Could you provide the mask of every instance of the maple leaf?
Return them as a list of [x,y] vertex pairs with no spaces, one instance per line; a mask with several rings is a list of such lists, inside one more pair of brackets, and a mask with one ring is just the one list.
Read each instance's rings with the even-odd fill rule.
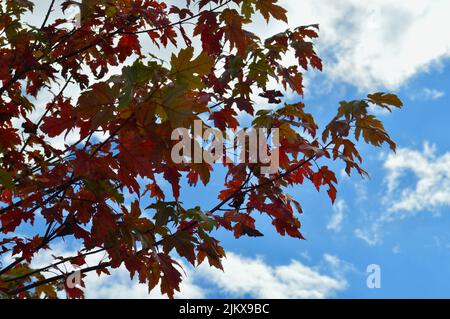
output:
[[268,103],[273,104],[277,104],[281,103],[281,99],[278,98],[285,96],[282,93],[282,92],[274,90],[269,90],[259,94],[259,96],[263,97],[268,99]]
[[281,20],[287,23],[288,19],[286,14],[287,10],[282,7],[278,5],[276,5],[277,1],[278,0],[258,0],[260,1],[256,1],[256,6],[255,4],[256,9],[260,11],[260,12],[266,20],[268,22],[271,16],[278,20]]
[[179,285],[181,282],[181,273],[173,266],[176,265],[182,267],[178,263],[171,259],[168,255],[159,252],[158,257],[158,261],[162,271],[163,275],[161,279],[161,293],[166,294],[171,298],[175,297],[174,296],[174,290],[179,291],[180,289]]
[[0,184],[4,186],[6,188],[10,190],[14,188],[14,183],[12,179],[11,174],[5,170],[1,168],[0,169]]
[[244,111],[251,115],[253,115],[254,111],[253,103],[250,99],[243,97],[237,97],[239,98],[235,98],[234,101],[235,102],[237,107],[240,111]]
[[138,36],[134,34],[126,34],[121,37],[121,38],[118,43],[118,50],[117,55],[119,59],[120,62],[122,62],[133,53],[139,54],[140,56],[141,52],[141,49]]
[[242,225],[242,233],[250,237],[260,237],[264,236],[261,232],[255,229],[247,227],[248,226]]
[[41,294],[45,296],[50,299],[57,299],[57,293],[55,287],[51,285],[41,285],[43,286],[38,286],[36,289],[36,295],[40,297],[41,295]]
[[216,127],[221,130],[225,130],[227,128],[236,129],[239,123],[235,117],[237,114],[232,108],[228,107],[221,110],[217,112],[213,112],[210,117],[214,122]]
[[174,247],[177,252],[181,257],[185,257],[191,264],[195,266],[196,258],[194,248],[195,250],[196,239],[189,232],[183,231],[179,231],[176,236],[173,236],[167,239],[164,244],[164,250],[168,255]]
[[222,50],[222,46],[220,41],[224,34],[224,30],[221,29],[217,20],[218,13],[208,11],[204,11],[200,16],[194,30],[194,35],[201,35],[202,46],[204,51],[214,55],[219,55]]
[[210,173],[213,169],[211,165],[207,163],[203,164],[193,164],[192,166],[192,170],[188,173],[187,177],[188,179],[188,183],[192,186],[196,186],[199,177],[205,186],[207,185],[210,179]]
[[7,127],[0,127],[0,147],[1,147],[6,150],[12,148],[16,145],[20,143],[20,139],[18,135],[17,134],[17,130],[13,128]]
[[225,9],[222,13],[221,17],[225,24],[224,30],[225,32],[225,36],[230,43],[231,48],[237,48],[239,55],[243,55],[247,47],[251,42],[251,41],[243,29],[244,18],[234,9]]
[[113,214],[108,207],[102,206],[98,207],[96,213],[93,218],[92,232],[99,241],[106,241],[113,236],[115,231],[117,227],[116,221],[118,217]]
[[396,145],[390,138],[385,130],[383,125],[381,121],[377,120],[374,115],[367,115],[357,120],[356,123],[355,136],[358,141],[361,133],[365,141],[375,146],[380,146],[384,143],[387,143],[394,152],[396,148]]
[[80,267],[86,264],[85,256],[84,256],[80,253],[78,253],[77,257],[74,258],[70,260],[71,264],[72,264]]
[[[254,238],[264,236],[255,226],[255,213],[268,216],[279,235],[303,239],[299,214],[304,213],[301,204],[288,194],[291,185],[302,185],[307,178],[319,190],[325,187],[332,202],[336,201],[337,182],[334,162],[342,162],[348,175],[353,170],[362,175],[368,174],[359,166],[363,159],[357,147],[360,140],[375,146],[387,144],[395,151],[395,144],[380,120],[371,114],[373,105],[388,109],[403,107],[402,101],[391,93],[375,93],[362,100],[342,101],[337,108],[337,113],[323,129],[303,101],[281,104],[289,89],[303,97],[303,70],[312,69],[322,70],[322,61],[315,50],[314,40],[318,37],[318,25],[301,26],[283,31],[264,39],[249,31],[255,19],[287,21],[287,11],[275,0],[187,1],[174,6],[161,1],[105,1],[99,0],[61,1],[63,18],[53,20],[44,15],[42,28],[28,26],[25,13],[34,7],[30,0],[17,0],[0,7],[0,202],[0,226],[4,238],[0,241],[0,259],[13,262],[0,265],[0,292],[10,291],[12,283],[4,280],[5,276],[21,276],[13,288],[16,292],[11,298],[56,298],[63,287],[69,298],[83,298],[83,286],[71,288],[61,282],[61,275],[45,277],[37,270],[31,270],[29,265],[42,250],[52,248],[63,241],[74,239],[79,253],[71,258],[55,257],[46,270],[86,265],[86,255],[105,250],[105,264],[83,268],[83,273],[94,271],[99,275],[108,275],[123,265],[131,276],[153,289],[159,284],[162,292],[172,298],[180,288],[182,267],[172,257],[174,253],[194,266],[207,260],[210,266],[221,269],[225,251],[216,237],[223,229],[238,237],[246,236]],[[197,186],[200,180],[205,186],[219,173],[213,163],[176,163],[172,156],[174,129],[190,131],[189,141],[198,146],[202,134],[196,131],[195,121],[202,121],[202,127],[224,130],[247,126],[252,129],[265,129],[264,136],[280,138],[268,144],[267,155],[279,155],[275,172],[265,174],[262,158],[250,163],[231,163],[224,160],[224,188],[218,191],[218,201],[208,210],[201,205],[191,208],[184,207],[181,195],[184,185]],[[149,53],[144,55],[141,34],[148,36],[151,44],[172,54],[169,62]],[[66,26],[74,21],[66,10],[71,5],[80,10],[74,30]],[[278,107],[265,110],[258,103],[258,95]],[[30,229],[30,238],[17,234],[15,229]],[[70,131],[80,136],[76,141],[66,141]],[[239,110],[251,114],[252,122],[239,115]],[[54,140],[63,140],[68,144],[56,147]],[[46,105],[44,114],[37,114],[42,105]],[[52,0],[48,13],[56,9]],[[204,194],[214,196],[208,186]],[[296,59],[284,59],[292,52]],[[148,205],[144,213],[139,207],[143,204]],[[320,132],[323,146],[316,137]],[[251,146],[245,141],[237,146]]]
[[188,47],[188,48],[180,50],[179,55],[172,54],[171,61],[171,75],[175,76],[178,81],[182,81],[182,83],[188,84],[188,86],[193,88],[197,87],[201,87],[201,84],[196,84],[198,81],[195,75],[200,76],[204,75],[210,72],[214,64],[214,60],[207,54],[203,52],[193,60],[194,52],[194,47]]
[[328,193],[331,200],[334,204],[334,202],[336,198],[336,189],[333,183],[337,183],[337,180],[334,172],[333,172],[326,166],[322,166],[319,171],[313,174],[312,181],[317,190],[320,190],[321,185],[328,185],[329,189],[328,188]]
[[83,290],[77,287],[68,287],[67,283],[65,281],[64,286],[65,290],[67,294],[68,298],[73,299],[82,299],[84,298],[84,294]]
[[369,102],[373,103],[382,107],[390,111],[392,110],[388,106],[393,106],[399,108],[401,108],[403,105],[402,101],[394,94],[381,93],[379,92],[380,93],[369,94],[368,96]]

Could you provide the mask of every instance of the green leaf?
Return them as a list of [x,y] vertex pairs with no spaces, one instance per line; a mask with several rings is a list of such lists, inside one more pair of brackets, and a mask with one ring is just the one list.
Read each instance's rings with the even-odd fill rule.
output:
[[385,104],[393,106],[399,108],[401,108],[403,105],[402,101],[394,94],[388,94],[380,92],[372,94],[369,94],[368,97],[372,103],[382,106]]
[[212,231],[216,225],[216,221],[213,219],[209,217],[204,213],[203,212],[200,207],[196,207],[188,210],[187,211],[185,215],[186,217],[191,218],[197,221],[202,228],[208,231]]
[[144,84],[149,81],[154,77],[155,72],[159,66],[156,62],[150,62],[148,66],[137,60],[132,66],[127,66],[122,69],[122,76],[125,84],[121,91],[119,99],[119,109],[123,109],[129,106],[132,100],[134,93],[134,89],[136,85]]
[[344,101],[340,102],[340,106],[338,110],[338,117],[340,117],[344,115],[347,116],[352,115],[356,117],[367,114],[367,109],[369,106],[367,102],[365,101],[360,100],[357,100],[348,102]]
[[14,183],[12,178],[9,172],[8,172],[0,167],[0,184],[2,184],[5,188],[9,189],[13,189],[14,187]]
[[241,8],[241,12],[243,16],[247,19],[250,19],[254,12],[253,6],[256,1],[254,0],[243,0]]
[[252,121],[252,125],[256,128],[271,128],[272,126],[272,118],[270,115],[271,111],[269,110],[259,110],[256,114],[256,116],[254,120]]
[[193,61],[194,51],[194,47],[190,47],[185,49],[180,50],[178,56],[172,53],[171,62],[171,68],[170,75],[179,82],[186,85],[189,89],[202,88],[203,85],[199,77],[205,75],[209,73],[213,67],[214,63],[214,59],[210,56],[203,52],[197,57]]
[[147,209],[152,209],[156,210],[156,212],[154,216],[155,222],[155,227],[158,229],[162,227],[167,226],[168,222],[172,221],[175,223],[173,224],[178,224],[178,214],[176,208],[175,210],[176,203],[174,202],[165,202],[159,201],[147,207]]

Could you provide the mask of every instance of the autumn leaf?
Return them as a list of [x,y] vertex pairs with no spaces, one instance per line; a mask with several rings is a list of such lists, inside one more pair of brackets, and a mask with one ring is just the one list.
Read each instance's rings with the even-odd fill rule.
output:
[[139,40],[137,35],[133,34],[124,34],[120,39],[118,43],[118,50],[117,55],[120,61],[122,62],[133,53],[140,54],[141,54],[141,48]]
[[172,54],[171,61],[171,75],[175,77],[179,81],[191,87],[198,87],[202,84],[197,84],[198,80],[195,75],[201,76],[206,74],[211,71],[214,61],[210,56],[205,53],[202,53],[194,59],[194,47],[190,47],[185,49],[180,50],[179,55]]
[[238,50],[238,54],[243,55],[248,45],[250,44],[250,40],[247,36],[243,29],[243,25],[245,20],[236,10],[232,9],[225,9],[222,13],[221,17],[225,24],[224,31],[228,41],[230,42],[231,48],[235,48]]
[[277,20],[281,20],[287,23],[288,19],[286,14],[287,10],[276,4],[279,1],[275,0],[259,0],[258,2],[257,0],[255,5],[256,9],[260,11],[260,12],[266,20],[268,22],[271,16]]
[[160,265],[162,273],[161,284],[161,293],[166,294],[170,297],[168,298],[173,298],[175,289],[177,291],[181,290],[180,289],[179,285],[181,282],[181,273],[176,269],[174,265],[181,266],[168,256],[168,255],[160,253],[158,256],[159,265]]
[[0,169],[0,184],[4,186],[5,188],[10,189],[10,190],[14,188],[14,183],[12,179],[11,174],[5,170],[1,168]]
[[361,133],[365,141],[375,146],[380,146],[384,143],[387,143],[394,152],[396,148],[396,145],[391,139],[387,133],[381,121],[377,120],[374,115],[368,115],[364,117],[357,120],[356,123],[355,136],[358,141]]
[[[84,282],[78,287],[69,287],[67,269],[80,268],[83,274],[96,273],[103,282],[118,269],[123,269],[153,290],[159,285],[162,293],[172,298],[181,287],[184,260],[196,267],[202,263],[223,270],[222,260],[227,255],[219,240],[227,233],[254,240],[264,235],[267,220],[278,234],[303,240],[301,215],[310,213],[290,193],[291,186],[302,187],[308,179],[318,191],[326,191],[333,203],[338,192],[335,168],[345,165],[345,172],[367,175],[362,167],[363,157],[359,149],[362,142],[378,147],[386,144],[395,151],[395,143],[381,121],[373,113],[373,105],[388,109],[403,107],[399,97],[390,93],[373,93],[364,98],[340,102],[329,122],[318,121],[313,108],[303,101],[305,72],[312,69],[322,70],[324,64],[314,48],[320,29],[316,24],[278,30],[264,39],[252,21],[287,22],[288,11],[276,0],[180,1],[175,5],[153,0],[131,1],[49,1],[48,13],[34,12],[35,18],[42,18],[42,24],[35,27],[29,25],[26,12],[34,9],[31,0],[16,0],[0,6],[0,229],[0,294],[9,298],[58,298],[65,290],[67,298],[84,298]],[[206,146],[202,162],[193,161],[188,146],[181,162],[174,158],[172,152],[177,142],[173,135],[182,131],[192,149],[210,142],[203,134],[205,128],[230,132],[242,127],[258,131],[258,155],[249,163],[236,163],[227,158],[223,163],[209,163],[211,147]],[[77,254],[64,257],[54,256],[41,270],[29,267],[43,251],[70,242]],[[242,149],[247,160],[251,142],[230,136],[223,148],[235,155]],[[101,264],[89,267],[90,255],[98,255],[103,259]],[[200,201],[191,207],[190,195],[200,193]],[[79,13],[75,19],[67,9],[71,6]],[[151,47],[162,49],[157,55],[147,51]],[[273,172],[264,171],[269,163],[275,166]],[[272,158],[268,164],[261,151]],[[265,33],[274,31],[269,24]],[[277,106],[264,109],[266,103]]]
[[403,105],[402,101],[394,94],[382,93],[375,93],[373,94],[369,94],[368,96],[369,102],[373,103],[389,110],[391,109],[387,106],[393,106],[399,108],[401,108]]

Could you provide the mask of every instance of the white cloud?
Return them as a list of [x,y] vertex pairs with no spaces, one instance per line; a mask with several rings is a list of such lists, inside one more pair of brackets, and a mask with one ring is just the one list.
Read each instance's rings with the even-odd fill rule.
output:
[[332,231],[339,232],[342,230],[342,224],[347,206],[346,202],[342,199],[340,199],[334,204],[333,209],[333,213],[327,225],[327,229]]
[[[436,64],[441,58],[450,56],[450,40],[445,31],[450,29],[450,19],[446,16],[450,9],[450,2],[446,0],[400,0],[396,1],[386,0],[363,1],[357,0],[323,0],[319,1],[309,0],[280,0],[281,5],[288,9],[289,27],[318,23],[321,27],[320,37],[317,43],[320,53],[325,59],[325,73],[336,80],[352,84],[363,90],[379,88],[396,89],[418,72],[425,70],[431,65]],[[272,22],[268,27],[263,19],[259,17],[250,29],[263,38],[284,30],[288,27],[284,23]],[[36,6],[35,14],[26,16],[30,23],[39,25],[48,7],[35,0]],[[158,51],[158,56],[166,58],[171,50]],[[58,9],[52,15],[53,20],[61,13]],[[286,59],[294,62],[293,55]]]
[[[161,294],[159,286],[152,290],[149,295],[147,284],[139,284],[136,277],[131,281],[129,273],[123,265],[117,269],[110,269],[111,276],[99,276],[94,272],[88,273],[83,280],[86,286],[83,290],[86,298],[95,299],[148,299],[146,298],[155,299],[167,298],[167,296]],[[75,250],[69,249],[65,243],[60,242],[52,246],[52,250],[45,250],[41,251],[34,257],[31,267],[37,269],[47,266],[55,261],[53,256],[62,257],[68,257],[77,255]],[[180,285],[180,291],[175,294],[175,298],[191,298],[198,299],[206,297],[204,289],[193,282],[195,278],[192,267],[189,267],[180,262],[183,266],[183,281]],[[86,257],[87,266],[94,266],[100,263],[105,256],[104,252]],[[60,269],[66,271],[73,271],[74,269],[69,263],[57,266]],[[3,259],[3,264],[8,264],[13,260],[9,255]],[[60,274],[56,269],[52,269],[52,273],[47,273],[47,277]],[[60,291],[59,298],[65,298],[65,293]]]
[[[181,286],[181,292],[175,294],[175,298],[206,298],[210,295],[219,292],[228,297],[275,298],[324,298],[334,296],[336,292],[347,288],[347,281],[340,275],[339,268],[342,263],[338,258],[335,264],[325,259],[330,267],[337,271],[331,276],[323,275],[317,269],[306,266],[300,262],[295,260],[288,264],[273,267],[269,265],[261,258],[252,259],[229,252],[223,262],[224,272],[205,264],[195,269],[183,263],[186,275]],[[86,297],[91,298],[164,298],[157,288],[148,295],[147,286],[140,284],[135,280],[130,282],[129,273],[123,268],[114,271],[112,277],[107,278],[90,275],[86,281]],[[206,283],[208,288],[202,286]]]
[[380,229],[380,221],[378,220],[372,224],[370,228],[366,229],[360,228],[355,229],[354,233],[356,238],[360,239],[367,243],[370,246],[374,246],[381,243],[382,242],[381,238]]
[[[255,298],[323,298],[333,296],[337,291],[345,289],[347,285],[346,281],[338,276],[333,277],[321,274],[318,269],[309,267],[296,260],[292,260],[289,264],[278,266],[270,266],[261,258],[252,259],[231,253],[227,253],[227,257],[224,261],[224,272],[208,267],[201,267],[196,275],[208,280],[219,288],[225,293],[233,297],[244,297],[249,296]],[[339,258],[338,263],[330,266],[339,266]]]
[[359,228],[355,230],[355,236],[370,245],[380,244],[382,240],[382,236],[381,232],[384,224],[409,217],[417,214],[427,212],[437,216],[440,212],[442,208],[450,206],[450,151],[438,156],[436,146],[425,142],[422,150],[418,150],[407,148],[399,148],[395,154],[391,154],[386,157],[384,163],[384,168],[388,171],[385,178],[386,184],[385,194],[381,200],[383,212],[367,221],[368,227],[364,228]]
[[[423,151],[419,151],[406,148],[399,149],[396,154],[392,154],[388,156],[383,166],[388,170],[387,178],[388,194],[387,202],[389,212],[399,213],[406,212],[412,213],[422,211],[429,211],[434,212],[439,208],[443,206],[450,206],[450,152],[440,155],[436,155],[436,147],[425,143]],[[416,179],[412,182],[407,183],[413,187],[401,185],[402,177],[409,173]]]
[[435,101],[445,96],[445,92],[437,90],[437,89],[424,88],[424,89],[416,91],[410,95],[410,99],[413,101],[419,100],[422,101],[429,101],[427,100]]
[[[100,277],[95,274],[88,275],[85,281],[86,287],[85,292],[86,298],[93,299],[156,299],[167,298],[167,296],[161,294],[159,286],[152,290],[149,295],[147,284],[140,284],[136,278],[130,280],[129,272],[123,267],[117,269],[111,270],[111,276],[102,276]],[[185,274],[183,281],[180,285],[180,291],[175,294],[176,299],[177,298],[201,299],[206,297],[204,289],[193,282],[194,277],[188,267],[185,267]]]
[[396,244],[392,249],[392,253],[395,254],[400,254],[401,252],[401,248],[399,244]]
[[294,26],[315,23],[319,23],[321,27],[320,37],[318,43],[322,56],[329,56],[335,62],[330,62],[329,58],[325,60],[325,72],[335,79],[355,85],[363,90],[378,88],[397,89],[416,73],[425,70],[439,59],[450,56],[450,39],[445,30],[450,30],[450,20],[447,16],[450,9],[450,0],[400,0],[396,1],[386,0],[363,1],[357,0],[323,0],[319,1],[309,0],[282,0],[282,4],[288,8],[290,25]]
[[[307,266],[296,260],[292,260],[289,264],[274,266],[269,265],[260,257],[250,258],[229,252],[223,261],[224,271],[212,268],[206,263],[195,269],[179,261],[183,265],[184,275],[183,281],[180,287],[181,292],[175,294],[175,298],[206,298],[210,295],[218,292],[227,297],[247,297],[264,299],[271,298],[320,298],[333,297],[339,291],[346,289],[348,285],[344,277],[345,273],[354,267],[333,255],[325,254],[322,262],[316,267]],[[84,279],[86,285],[85,294],[87,298],[99,299],[118,298],[126,299],[167,298],[160,293],[158,286],[149,294],[146,284],[139,284],[136,278],[130,281],[130,275],[124,267],[111,270],[111,276],[98,276],[94,273],[89,273]],[[53,256],[72,256],[77,253],[66,248],[63,243],[59,243],[50,250],[43,251],[34,258],[32,266],[36,268],[46,266],[53,261]],[[105,255],[99,254],[87,257],[86,262],[91,266],[98,264]],[[324,271],[332,275],[328,275],[321,273]],[[4,259],[5,264],[11,260]],[[59,296],[64,297],[64,292]],[[206,283],[208,288],[203,287]],[[68,270],[72,270],[69,265]]]

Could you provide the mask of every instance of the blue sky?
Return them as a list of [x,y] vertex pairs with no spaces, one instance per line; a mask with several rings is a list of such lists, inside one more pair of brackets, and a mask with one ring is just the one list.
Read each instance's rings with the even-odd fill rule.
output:
[[[303,206],[302,231],[307,240],[303,241],[278,236],[266,218],[258,218],[258,229],[266,235],[260,238],[242,238],[236,241],[231,233],[223,232],[216,234],[228,253],[224,273],[203,266],[196,270],[186,267],[187,278],[178,297],[195,298],[223,297],[346,298],[450,298],[450,140],[448,130],[450,115],[450,40],[445,31],[450,25],[446,15],[450,9],[450,2],[446,0],[385,1],[376,0],[369,3],[355,0],[282,0],[282,4],[289,9],[290,26],[321,23],[321,36],[317,44],[325,63],[323,74],[311,73],[307,75],[305,101],[308,109],[323,125],[334,115],[339,101],[363,98],[369,93],[387,91],[399,94],[405,105],[404,109],[390,114],[378,114],[400,149],[395,156],[386,149],[377,149],[361,144],[359,149],[364,159],[364,167],[371,177],[367,180],[355,175],[350,178],[340,174],[342,166],[335,166],[339,176],[338,202],[332,206],[325,192],[319,194],[309,184],[289,190]],[[89,276],[87,296],[92,298],[125,297],[148,298],[146,287],[130,281],[125,271],[120,271],[106,282]],[[214,207],[223,182],[223,173],[219,169],[208,187],[184,188],[181,198],[186,207],[199,205],[206,209]],[[366,269],[371,263],[381,266],[381,289],[369,289],[366,284]],[[252,27],[254,32],[264,36],[285,29],[286,25],[274,24],[267,27],[259,20]],[[70,253],[71,243],[62,243],[52,253]],[[295,101],[299,97],[289,96],[288,101]],[[39,262],[44,262],[48,256],[42,256]],[[150,297],[160,297],[156,291]]]
[[[365,160],[364,167],[370,174],[370,179],[341,176],[339,183],[338,206],[333,208],[324,193],[319,194],[310,186],[290,190],[305,208],[301,220],[306,241],[279,237],[264,217],[259,222],[259,229],[265,234],[264,238],[235,240],[228,233],[221,236],[225,248],[243,258],[254,258],[258,256],[273,270],[288,265],[295,260],[323,275],[338,281],[340,285],[334,288],[326,287],[318,280],[311,289],[324,289],[322,297],[349,298],[442,298],[450,296],[450,234],[448,230],[450,223],[450,190],[448,180],[450,176],[450,140],[448,131],[450,88],[450,61],[447,57],[449,45],[440,28],[444,22],[439,12],[446,4],[442,2],[415,1],[415,7],[406,1],[396,1],[390,5],[387,1],[375,1],[369,5],[352,1],[343,1],[338,4],[327,1],[318,1],[313,4],[301,0],[299,8],[303,5],[321,20],[325,41],[318,44],[325,61],[325,72],[308,77],[305,101],[310,110],[323,124],[334,114],[338,101],[356,99],[376,90],[395,92],[405,102],[405,108],[392,114],[378,114],[400,148],[397,155],[391,155],[387,149],[376,149],[360,144],[361,152]],[[254,289],[241,289],[246,292],[235,292],[231,284],[220,286],[207,296],[265,296],[260,290],[271,289],[270,285],[254,285]],[[366,283],[366,269],[369,264],[380,264],[382,282],[381,289],[368,289]],[[209,199],[214,201],[213,192],[198,191],[188,197],[188,202],[205,204]],[[345,44],[337,48],[327,47],[345,40],[344,36],[354,40],[353,46]],[[408,41],[410,30],[415,30],[418,41]],[[372,48],[369,60],[362,52],[367,47]],[[419,38],[421,32],[430,34],[428,39]],[[326,15],[333,9],[337,11],[336,15]],[[326,26],[335,27],[333,31],[327,30]],[[300,280],[295,290],[305,282]],[[228,280],[238,279],[229,274]],[[387,41],[380,44],[379,38]],[[424,51],[423,45],[430,47]]]
[[[318,194],[310,185],[290,190],[305,208],[301,220],[306,241],[279,237],[264,217],[259,222],[259,229],[266,235],[262,238],[234,240],[230,234],[220,235],[226,250],[247,258],[259,257],[273,269],[288,265],[295,259],[320,274],[335,279],[341,284],[334,288],[325,288],[324,297],[348,298],[441,298],[450,296],[450,234],[448,230],[450,223],[450,190],[448,180],[450,176],[450,140],[448,131],[450,88],[450,61],[447,57],[449,45],[440,26],[444,23],[439,12],[447,4],[440,2],[415,1],[415,8],[407,1],[396,1],[390,5],[387,1],[375,1],[369,5],[352,1],[343,1],[338,4],[327,1],[317,1],[313,4],[301,0],[299,8],[304,4],[320,21],[325,41],[319,40],[319,48],[325,61],[324,74],[308,76],[305,101],[310,111],[324,124],[334,113],[339,101],[361,98],[367,93],[381,90],[395,92],[405,102],[405,109],[389,114],[378,114],[400,148],[396,156],[390,155],[389,150],[360,145],[361,152],[365,160],[364,167],[370,174],[370,179],[340,176],[337,205],[334,209],[324,193]],[[224,285],[207,296],[264,296],[259,290],[271,288],[260,285],[240,293]],[[380,264],[382,282],[381,289],[368,289],[366,283],[366,269],[369,264]],[[214,202],[214,192],[199,190],[188,196],[186,202],[207,204],[209,200]],[[355,43],[335,48],[326,47],[344,41],[343,37],[353,39]],[[418,41],[408,40],[411,30],[415,30]],[[430,39],[422,40],[419,36],[427,31]],[[373,49],[369,54],[360,53],[367,47]],[[324,288],[318,280],[316,284],[318,290]],[[337,15],[328,14],[333,9],[337,10]],[[422,44],[428,46],[430,50],[421,48]],[[435,27],[429,26],[434,19]],[[336,30],[326,30],[327,26]],[[237,279],[230,275],[229,280]]]
[[[305,208],[301,220],[306,241],[279,237],[267,220],[261,217],[258,225],[265,238],[235,240],[229,233],[219,235],[226,250],[251,258],[261,256],[266,264],[274,267],[288,264],[294,259],[322,273],[346,282],[345,289],[330,292],[331,296],[339,298],[440,298],[450,296],[450,234],[448,230],[450,223],[449,209],[450,193],[447,184],[430,185],[430,191],[441,189],[447,198],[436,202],[420,194],[415,194],[419,200],[424,200],[423,207],[417,209],[408,207],[389,213],[390,207],[405,200],[402,191],[415,189],[420,179],[406,167],[394,191],[388,189],[388,176],[393,173],[385,166],[389,151],[360,145],[364,161],[364,168],[370,173],[370,179],[364,179],[356,175],[351,177],[340,176],[337,206],[333,208],[324,192],[319,194],[309,185],[290,190]],[[430,148],[435,147],[435,156],[429,158],[429,164],[436,164],[449,151],[450,143],[448,132],[450,80],[448,76],[450,69],[450,61],[444,59],[441,66],[416,75],[395,92],[401,97],[405,104],[405,108],[392,114],[379,114],[400,150],[424,155],[424,144],[428,143]],[[345,83],[334,83],[338,88],[326,94],[319,94],[305,99],[311,111],[321,119],[330,118],[338,101],[353,99],[361,96],[360,89]],[[193,192],[186,190],[185,204],[209,206],[215,200],[211,186],[204,191],[199,188]],[[379,264],[382,272],[382,289],[368,289],[366,285],[366,269],[369,264]],[[450,164],[447,158],[447,173],[437,170],[436,175],[449,178]],[[321,76],[311,81],[310,85],[321,85],[321,81],[329,81]],[[337,265],[327,262],[326,255],[330,255],[339,260]],[[331,227],[330,222],[335,215],[340,215],[341,221]],[[392,162],[401,161],[402,155],[391,157]],[[224,296],[219,291],[208,296]],[[435,89],[433,96],[426,94]]]

